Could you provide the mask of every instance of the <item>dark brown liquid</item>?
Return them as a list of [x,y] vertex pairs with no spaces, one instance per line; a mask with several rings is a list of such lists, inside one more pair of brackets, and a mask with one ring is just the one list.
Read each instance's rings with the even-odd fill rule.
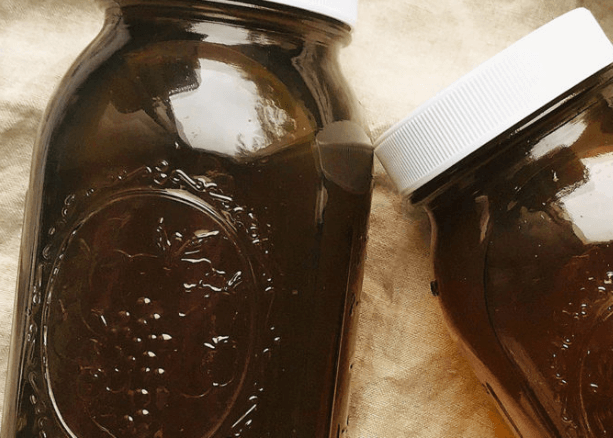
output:
[[[51,143],[43,170],[40,222],[30,300],[23,301],[26,332],[17,403],[13,403],[14,418],[4,419],[18,436],[137,437],[329,437],[342,433],[346,425],[346,398],[354,309],[360,288],[370,190],[372,151],[364,144],[351,143],[353,123],[330,124],[323,130],[316,120],[341,118],[349,102],[330,100],[338,109],[315,104],[309,90],[313,77],[289,70],[304,47],[230,46],[178,40],[186,35],[170,21],[156,29],[172,41],[147,44],[141,49],[120,50],[82,80],[76,72],[77,86],[57,125],[49,127]],[[222,87],[226,80],[237,93],[227,98],[189,100],[190,93]],[[233,143],[210,142],[229,133]],[[213,123],[206,113],[226,115]],[[252,101],[255,107],[233,106],[238,102]],[[329,143],[338,138],[348,139],[346,143]],[[282,82],[273,72],[286,74]],[[252,112],[254,119],[240,118]]]
[[[482,166],[453,180],[429,205],[437,236],[435,265],[441,302],[451,328],[487,389],[495,398],[518,436],[539,437],[591,438],[613,436],[613,409],[610,379],[613,374],[613,334],[610,317],[613,311],[613,212],[610,202],[613,191],[611,164],[613,160],[611,110],[606,100],[594,91],[591,96],[583,95],[511,138],[491,145],[490,156],[481,156]],[[608,99],[612,89],[605,88],[598,91]]]

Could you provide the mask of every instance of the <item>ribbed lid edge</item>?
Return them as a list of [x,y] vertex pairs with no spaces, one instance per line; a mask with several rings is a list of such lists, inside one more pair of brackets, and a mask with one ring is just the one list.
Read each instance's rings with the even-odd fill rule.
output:
[[273,3],[282,4],[317,13],[340,21],[354,27],[357,20],[358,8],[358,0],[266,0]]
[[588,10],[581,8],[567,13],[536,30],[487,61],[417,109],[405,119],[386,131],[375,143],[377,156],[400,191],[407,194],[429,181],[480,147],[574,86],[613,62],[613,46]]

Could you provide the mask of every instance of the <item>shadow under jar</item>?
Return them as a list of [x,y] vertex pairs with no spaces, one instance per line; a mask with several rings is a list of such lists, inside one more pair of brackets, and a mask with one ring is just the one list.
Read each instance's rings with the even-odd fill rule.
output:
[[[613,48],[589,13],[580,9],[561,17],[517,43],[467,76],[387,134],[377,152],[397,181],[413,205],[427,209],[433,230],[433,253],[436,287],[432,289],[440,302],[448,326],[489,394],[493,397],[518,437],[535,438],[600,438],[613,436],[613,221],[613,66]],[[399,150],[393,139],[401,131],[410,133],[426,117],[505,64],[522,79],[513,84],[506,73],[480,89],[486,97],[474,111],[468,110],[458,117],[468,125],[492,128],[489,140],[479,144],[482,132],[474,134],[474,149],[468,148],[422,179],[403,176],[389,160],[390,149]],[[436,139],[440,132],[470,132],[442,117],[424,129]],[[575,63],[581,64],[580,73],[567,74]],[[416,151],[421,145],[416,142],[402,146]],[[423,148],[419,151],[434,157],[433,151]]]
[[2,438],[59,437],[335,437],[346,433],[348,380],[356,305],[361,285],[366,228],[371,196],[372,151],[353,98],[339,70],[337,53],[349,41],[350,27],[342,21],[345,10],[330,15],[268,2],[119,0],[108,4],[103,30],[67,74],[48,109],[35,151],[26,212]]

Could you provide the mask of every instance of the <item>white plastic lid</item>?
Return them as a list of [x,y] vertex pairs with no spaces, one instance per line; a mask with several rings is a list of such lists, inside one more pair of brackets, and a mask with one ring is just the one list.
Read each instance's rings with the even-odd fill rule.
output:
[[408,194],[443,172],[468,155],[566,91],[613,62],[613,46],[588,10],[581,8],[567,13],[536,30],[487,61],[415,110],[411,115],[388,130],[375,143],[377,156],[402,194]]
[[274,3],[281,4],[298,8],[327,16],[345,23],[353,27],[357,21],[358,5],[358,0],[267,0]]

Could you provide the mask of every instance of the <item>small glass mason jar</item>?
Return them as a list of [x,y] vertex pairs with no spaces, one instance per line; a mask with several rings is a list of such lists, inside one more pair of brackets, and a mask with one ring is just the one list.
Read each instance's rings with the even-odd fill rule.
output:
[[378,139],[376,153],[411,205],[425,208],[430,216],[435,277],[432,292],[438,297],[449,328],[475,371],[519,438],[600,438],[613,436],[613,66],[613,47],[589,12],[580,8],[565,14],[514,44],[440,94]]
[[355,101],[341,73],[337,53],[349,42],[356,1],[119,0],[107,3],[105,27],[68,72],[47,111],[35,150],[27,202],[2,431],[2,438],[61,437],[336,437],[345,433],[347,418],[347,392],[356,303],[361,286],[365,238],[371,193],[372,149]]

